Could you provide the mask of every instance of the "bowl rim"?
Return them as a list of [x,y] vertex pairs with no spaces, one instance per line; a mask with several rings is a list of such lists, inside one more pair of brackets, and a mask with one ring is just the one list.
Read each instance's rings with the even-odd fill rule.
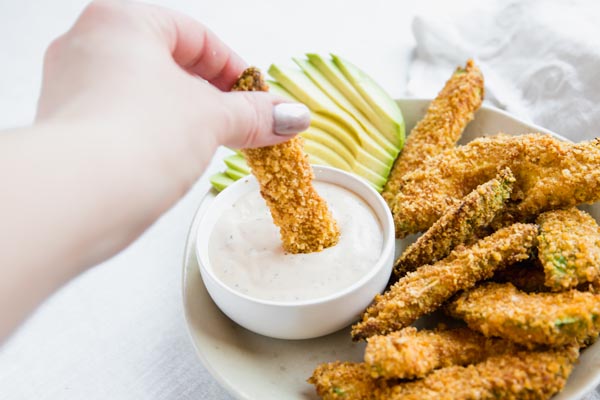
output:
[[[395,234],[393,220],[390,210],[382,196],[363,178],[333,167],[318,165],[312,165],[316,182],[323,173],[336,175],[347,180],[341,182],[323,181],[327,183],[336,184],[353,193],[371,207],[375,216],[379,221],[382,231],[383,242],[379,257],[366,274],[349,286],[341,290],[328,295],[312,299],[293,301],[278,301],[256,298],[239,292],[231,288],[219,279],[213,271],[205,262],[210,266],[210,256],[204,252],[200,251],[201,239],[204,235],[210,240],[210,233],[203,233],[202,227],[213,209],[220,206],[218,202],[220,192],[207,208],[199,222],[194,245],[195,254],[201,274],[205,273],[223,290],[236,297],[258,305],[287,308],[312,306],[331,302],[344,297],[361,288],[385,268],[389,258],[394,256],[395,242]],[[374,201],[370,201],[346,185],[349,180],[361,186],[373,197]],[[252,174],[240,179],[224,190],[230,190],[252,182],[257,184],[256,178]],[[389,268],[390,275],[393,268],[393,261]],[[249,191],[240,191],[242,195]],[[382,221],[381,215],[385,216]],[[376,208],[380,209],[379,213]]]

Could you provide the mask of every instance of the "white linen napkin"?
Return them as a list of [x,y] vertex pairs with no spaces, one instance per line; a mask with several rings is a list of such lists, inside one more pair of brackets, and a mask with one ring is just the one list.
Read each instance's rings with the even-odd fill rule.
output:
[[487,101],[521,118],[535,123],[575,141],[590,139],[600,135],[600,2],[590,1],[536,1],[486,2],[474,3],[473,7],[450,19],[431,13],[414,18],[412,26],[417,45],[415,56],[409,68],[409,79],[407,89],[410,95],[425,97],[435,96],[456,66],[461,65],[470,57],[474,59],[484,73]]
[[[408,89],[409,95],[421,97],[434,97],[457,65],[463,65],[468,58],[473,58],[484,74],[486,94],[486,101],[515,115],[576,141],[588,140],[600,135],[600,1],[534,1],[483,2],[452,18],[436,15],[433,9],[426,15],[418,15],[413,21],[412,27],[417,46],[409,71]],[[600,387],[582,399],[585,400],[600,400]]]

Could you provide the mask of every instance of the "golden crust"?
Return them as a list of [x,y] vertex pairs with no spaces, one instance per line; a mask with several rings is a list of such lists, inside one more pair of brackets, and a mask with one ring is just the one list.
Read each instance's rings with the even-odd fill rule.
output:
[[415,270],[422,265],[433,263],[447,256],[453,248],[468,241],[480,229],[487,226],[504,206],[505,201],[509,198],[515,179],[509,168],[503,170],[493,179],[479,186],[467,195],[457,204],[449,208],[441,218],[437,221],[414,243],[406,249],[396,261],[394,267],[394,273],[399,277]]
[[391,208],[394,197],[400,187],[401,177],[408,172],[422,165],[424,159],[435,156],[447,149],[454,147],[461,135],[466,125],[473,119],[474,113],[481,105],[484,93],[484,82],[483,77],[479,69],[472,60],[468,60],[464,68],[458,67],[450,79],[446,83],[442,90],[429,106],[424,118],[413,128],[400,155],[396,161],[382,193]]
[[571,346],[554,350],[524,351],[491,357],[480,363],[466,367],[458,366],[452,366],[435,371],[424,379],[397,385],[392,388],[385,398],[389,400],[448,400],[452,399],[461,400],[469,399],[476,400],[498,399],[513,400],[531,400],[549,399],[555,394],[562,390],[572,370],[578,355],[578,347]]
[[478,185],[493,178],[499,169],[509,167],[517,179],[507,209],[500,217],[506,221],[528,221],[544,211],[600,200],[600,139],[578,144],[563,142],[548,135],[528,134],[517,136],[503,135],[476,139],[466,145],[448,150],[436,157],[426,160],[422,167],[403,176],[401,180],[401,189],[395,198],[393,210],[397,236],[401,237],[428,229],[450,207],[459,203],[461,199]]
[[491,278],[495,270],[503,266],[528,258],[537,236],[537,225],[519,223],[500,230],[469,247],[458,247],[446,258],[432,265],[426,265],[400,279],[385,294],[376,296],[373,303],[364,313],[361,321],[352,327],[352,336],[355,341],[379,334],[385,334],[406,327],[422,316],[437,309],[440,305],[458,291],[473,287],[480,280]]
[[587,282],[594,283],[600,279],[600,228],[594,219],[589,214],[575,208],[564,210],[559,210],[543,213],[538,217],[537,222],[540,226],[540,233],[538,237],[538,256],[543,266],[545,274],[545,285],[554,291],[566,290]]
[[378,378],[392,379],[396,378],[407,379],[424,377],[433,370],[454,365],[467,365],[479,362],[491,356],[515,352],[520,348],[511,342],[500,339],[487,338],[479,333],[467,328],[461,328],[445,330],[418,330],[413,327],[408,327],[398,331],[385,335],[374,336],[368,339],[364,357],[366,364],[370,367],[371,377]]
[[[244,149],[242,151],[253,173],[259,182],[261,194],[269,207],[274,223],[279,227],[284,250],[289,253],[307,253],[320,251],[337,244],[340,234],[339,228],[331,213],[325,200],[321,198],[312,185],[314,175],[307,157],[302,148],[302,138],[296,137],[284,143],[260,148]],[[268,87],[264,81],[259,70],[251,67],[244,71],[232,89],[234,91],[267,91]]]
[[447,306],[447,310],[450,315],[465,320],[470,328],[478,331],[487,336],[498,336],[531,348],[541,345],[552,346],[562,346],[576,341],[581,345],[598,337],[600,330],[600,294],[573,290],[557,293],[523,293],[510,284],[487,283],[464,293]]
[[389,384],[384,380],[377,380],[370,376],[368,367],[364,363],[342,362],[336,362],[319,364],[312,375],[307,381],[315,386],[318,395],[324,400],[373,400],[384,399]]
[[376,379],[370,375],[367,365],[363,363],[341,362],[324,363],[318,366],[308,381],[315,386],[318,395],[325,400],[402,400],[499,399],[547,399],[562,390],[572,370],[579,353],[577,345],[547,350],[543,349],[531,351],[519,350],[512,345],[504,351],[497,346],[498,354],[491,353],[480,362],[469,366],[449,366],[434,371],[423,379],[403,383],[397,380]]

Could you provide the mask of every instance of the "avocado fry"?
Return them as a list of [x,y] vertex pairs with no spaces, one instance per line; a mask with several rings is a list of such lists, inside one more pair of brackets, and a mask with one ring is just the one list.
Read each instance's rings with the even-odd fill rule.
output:
[[315,386],[318,395],[324,400],[384,400],[388,389],[388,382],[384,380],[379,380],[371,377],[367,365],[363,363],[347,362],[341,362],[324,363],[317,366],[312,375],[307,381]]
[[511,196],[506,208],[497,218],[505,221],[531,221],[540,213],[554,209],[570,207],[583,203],[590,203],[600,200],[600,139],[575,144],[558,140],[549,135],[527,134],[516,136],[503,135],[476,139],[463,146],[458,146],[424,162],[422,167],[403,176],[400,187],[395,199],[393,212],[397,237],[426,230],[445,213],[448,208],[460,202],[462,198],[480,184],[493,178],[499,169],[509,167],[516,179]]
[[371,376],[375,378],[396,379],[394,378],[407,379],[420,378],[425,376],[433,370],[454,365],[467,365],[479,362],[491,356],[509,353],[513,353],[522,348],[509,341],[496,338],[488,338],[468,328],[462,328],[435,330],[418,330],[412,326],[389,334],[372,336],[367,341],[364,358],[365,362],[369,367]]
[[382,295],[378,295],[364,313],[361,321],[352,327],[352,336],[354,340],[364,339],[377,334],[384,334],[401,329],[413,323],[420,317],[436,309],[456,292],[473,287],[478,281],[490,278],[496,269],[527,258],[535,242],[537,234],[537,226],[532,224],[522,224],[518,223],[502,229],[468,247],[461,246],[453,251],[448,257],[434,264],[423,266],[403,277]]
[[574,290],[556,293],[527,293],[519,291],[511,284],[487,283],[465,292],[447,306],[447,311],[451,316],[463,319],[471,329],[481,332],[486,336],[498,336],[530,348],[542,345],[557,347],[574,342],[583,345],[597,338],[600,331],[600,294],[596,294]]
[[543,213],[536,219],[541,229],[538,237],[538,256],[543,266],[545,275],[545,285],[553,291],[560,291],[575,287],[582,283],[595,282],[600,279],[600,228],[592,216],[583,211],[573,208],[563,210],[557,210]]
[[458,67],[442,90],[429,106],[424,117],[412,130],[400,155],[394,165],[387,183],[383,190],[382,195],[392,209],[395,196],[400,188],[401,177],[408,172],[420,167],[425,159],[435,156],[447,149],[455,146],[467,124],[473,119],[474,113],[481,105],[484,93],[484,83],[483,76],[472,60],[468,60],[464,68]]
[[[307,253],[319,251],[338,243],[340,230],[325,201],[318,194],[312,184],[314,174],[307,157],[302,148],[302,138],[295,137],[285,143],[260,148],[242,149],[251,170],[259,182],[261,193],[269,208],[275,224],[279,227],[284,250],[290,253]],[[267,91],[268,87],[258,69],[251,67],[244,71],[233,87],[231,91]]]
[[452,366],[435,371],[423,379],[396,385],[392,387],[387,394],[386,400],[452,400],[472,399],[487,400],[497,399],[516,400],[532,400],[549,399],[555,394],[562,390],[572,370],[579,353],[577,346],[569,346],[557,349],[529,351],[521,351],[490,357],[480,363],[467,366]]
[[399,277],[415,270],[422,265],[433,263],[447,256],[457,245],[465,243],[480,229],[487,226],[504,206],[505,202],[510,196],[515,179],[510,169],[506,168],[499,173],[495,178],[479,186],[467,195],[458,203],[450,207],[441,218],[437,221],[414,243],[408,247],[396,261],[394,267],[394,274]]

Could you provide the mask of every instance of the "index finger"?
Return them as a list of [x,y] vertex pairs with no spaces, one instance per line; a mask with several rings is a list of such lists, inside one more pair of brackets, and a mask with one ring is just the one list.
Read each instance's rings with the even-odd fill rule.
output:
[[205,79],[218,88],[225,91],[229,91],[239,76],[247,66],[246,62],[215,35],[212,31],[196,20],[183,14],[156,6],[138,4],[151,12],[153,17],[159,25],[175,62],[189,72]]

